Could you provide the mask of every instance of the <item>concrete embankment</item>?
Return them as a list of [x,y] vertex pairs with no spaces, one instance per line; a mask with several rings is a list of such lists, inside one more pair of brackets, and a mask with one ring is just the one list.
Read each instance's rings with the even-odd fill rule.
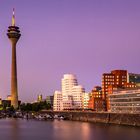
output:
[[75,120],[78,121],[96,122],[101,123],[114,124],[125,125],[136,126],[140,126],[140,114],[129,114],[113,113],[82,113],[74,112],[76,113],[71,113],[71,114],[69,119],[75,121]]
[[112,113],[104,112],[106,113],[101,112],[103,113],[95,112],[66,112],[68,111],[62,112],[56,112],[48,111],[45,113],[48,113],[52,115],[58,114],[61,115],[65,116],[68,120],[77,121],[82,121],[91,122],[100,123],[113,124],[124,125],[135,126],[139,126],[140,128],[140,114],[136,114],[122,113]]

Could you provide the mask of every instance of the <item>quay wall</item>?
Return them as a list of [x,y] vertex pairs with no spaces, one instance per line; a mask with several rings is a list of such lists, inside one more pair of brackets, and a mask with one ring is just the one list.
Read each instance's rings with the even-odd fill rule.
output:
[[80,112],[76,111],[78,112],[64,111],[59,112],[49,111],[45,111],[41,113],[47,113],[51,115],[62,115],[67,119],[73,121],[83,121],[87,122],[102,123],[111,124],[124,125],[135,126],[139,126],[140,128],[140,114],[136,114],[122,113],[116,113],[100,112]]

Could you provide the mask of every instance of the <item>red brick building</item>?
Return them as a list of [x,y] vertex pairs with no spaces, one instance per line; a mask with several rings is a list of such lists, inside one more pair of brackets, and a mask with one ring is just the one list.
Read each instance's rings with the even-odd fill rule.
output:
[[113,93],[113,90],[125,88],[135,88],[136,86],[136,84],[132,83],[128,83],[128,74],[126,70],[114,70],[112,71],[110,72],[112,73],[104,73],[102,77],[102,96],[104,100],[105,98],[106,102],[106,109],[109,110],[110,110],[110,102],[107,96],[108,95]]
[[88,104],[88,108],[96,111],[103,111],[105,107],[104,103],[106,102],[102,99],[102,92],[101,87],[97,86],[95,87],[94,88],[91,92],[90,97],[90,99]]
[[115,86],[116,87],[122,87],[126,82],[127,84],[127,71],[125,70],[114,70],[112,71],[110,72],[112,73],[104,73],[102,76],[102,93],[103,99],[107,99],[106,98],[108,94],[108,86],[111,85]]

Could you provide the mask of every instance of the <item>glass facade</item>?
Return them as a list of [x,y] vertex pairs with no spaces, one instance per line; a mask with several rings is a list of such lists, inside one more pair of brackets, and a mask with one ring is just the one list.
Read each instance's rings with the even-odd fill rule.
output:
[[108,95],[110,104],[110,111],[113,112],[118,112],[122,113],[120,112],[131,113],[140,113],[140,89],[134,89],[136,90],[132,89],[134,90],[118,90],[113,92],[113,94]]

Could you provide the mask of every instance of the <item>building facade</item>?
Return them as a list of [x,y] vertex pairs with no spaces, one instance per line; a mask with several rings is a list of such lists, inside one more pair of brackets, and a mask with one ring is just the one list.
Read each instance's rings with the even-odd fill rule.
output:
[[125,70],[115,70],[111,71],[111,73],[104,73],[102,76],[102,93],[103,99],[107,99],[106,98],[108,94],[108,86],[112,85],[116,87],[116,86],[118,87],[122,87],[126,82],[127,84],[127,71]]
[[62,106],[63,110],[71,110],[73,107],[73,92],[72,94],[73,87],[78,85],[77,79],[75,75],[71,74],[64,74],[64,75],[61,81],[62,95],[62,100],[63,104]]
[[69,96],[73,95],[72,94],[72,91],[73,87],[78,85],[77,79],[75,75],[71,74],[64,74],[64,75],[61,81],[62,91],[63,96],[63,100],[68,100]]
[[100,86],[95,86],[97,87],[94,87],[90,94],[90,99],[88,104],[88,108],[95,111],[105,111],[105,101],[102,97],[102,90]]
[[57,91],[54,94],[54,102],[53,109],[56,110],[77,110],[82,109],[83,105],[82,104],[83,97],[83,93],[85,93],[85,89],[80,85],[78,85],[77,79],[75,75],[71,74],[64,74],[64,75],[61,81],[61,85],[62,91],[61,93]]
[[46,96],[46,103],[50,104],[52,108],[53,106],[54,96]]
[[72,89],[72,101],[73,109],[82,109],[83,105],[82,107],[83,94],[85,93],[85,89],[80,85],[76,85],[78,86],[74,86]]
[[61,91],[55,91],[54,94],[53,108],[54,111],[61,111],[62,109],[62,95]]
[[140,87],[140,74],[128,73],[128,81],[129,83],[133,83],[138,87]]
[[37,97],[37,102],[42,102],[43,101],[43,97],[42,94],[39,94]]
[[108,96],[110,103],[110,111],[113,112],[128,113],[140,113],[140,88],[132,88],[134,89],[129,89],[117,90],[113,91],[113,94],[109,94]]
[[90,98],[90,94],[88,93],[83,93],[82,102],[82,108],[85,110],[89,109],[88,108],[88,106]]

